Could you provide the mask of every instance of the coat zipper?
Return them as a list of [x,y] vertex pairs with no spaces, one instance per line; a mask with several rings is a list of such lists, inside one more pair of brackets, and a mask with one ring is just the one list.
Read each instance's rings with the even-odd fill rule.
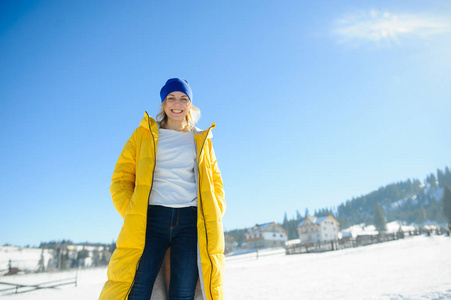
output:
[[[211,299],[213,300],[212,289],[212,283],[213,265],[208,248],[208,238],[206,222],[203,206],[201,194],[200,183],[200,169],[198,165],[198,183],[199,197],[201,208],[202,215],[204,220],[204,225],[206,241],[206,249],[211,266],[210,280],[210,284],[209,288]],[[211,127],[210,127],[205,138],[200,151],[199,154],[199,159],[201,155],[206,141],[209,133],[211,129]]]
[[[156,153],[155,140],[154,135],[151,129],[150,121],[149,120],[149,116],[146,111],[146,113],[148,118],[148,122],[149,130],[152,136],[152,140],[154,144],[154,165],[152,173],[152,178],[151,187],[147,198],[149,199],[152,189],[154,181],[154,174],[156,163]],[[129,295],[134,284],[136,275],[136,271],[135,270],[135,275],[132,283],[124,299],[127,299]],[[138,261],[137,263],[136,270],[138,269],[141,258],[142,258],[142,253],[141,256]],[[146,229],[145,233],[146,235],[147,227],[147,219],[146,221]]]

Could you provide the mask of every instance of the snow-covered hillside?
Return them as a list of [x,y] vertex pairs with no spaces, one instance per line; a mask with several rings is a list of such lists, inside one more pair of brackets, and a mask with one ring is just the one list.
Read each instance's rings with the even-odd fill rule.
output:
[[12,246],[0,246],[0,275],[6,274],[8,272],[8,268],[11,260],[11,266],[17,268],[21,270],[31,272],[39,270],[39,262],[41,259],[43,260],[42,265],[47,266],[48,262],[51,258],[52,255],[48,249],[29,248],[25,248]]
[[[451,260],[448,255],[451,251],[451,238],[443,236],[418,236],[410,238],[363,247],[330,252],[287,256],[280,250],[260,251],[258,260],[255,254],[227,257],[227,269],[225,281],[226,299],[235,300],[272,299],[391,299],[451,299]],[[106,277],[106,268],[82,270],[78,272],[78,286],[70,285],[54,290],[43,290],[17,295],[6,296],[4,300],[41,299],[49,300],[56,299],[97,299]],[[3,276],[0,280],[8,282],[35,283],[73,277],[75,272],[34,274],[18,276]]]

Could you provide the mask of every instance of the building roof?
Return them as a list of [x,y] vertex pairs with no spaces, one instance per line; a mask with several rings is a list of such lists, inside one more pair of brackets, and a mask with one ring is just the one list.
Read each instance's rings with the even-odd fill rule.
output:
[[354,225],[346,229],[342,230],[340,234],[342,238],[348,237],[352,237],[354,238],[358,236],[371,235],[375,235],[379,234],[378,230],[377,232],[374,225],[370,225],[366,226],[363,222],[362,224]]
[[[374,225],[365,225],[363,222],[362,224],[354,225],[348,228],[341,231],[341,237],[354,237],[365,235],[375,235],[379,234]],[[414,231],[416,228],[413,226],[409,226],[401,225],[401,223],[397,221],[392,221],[394,222],[387,223],[387,233],[395,233],[401,230],[401,231],[405,232]]]
[[313,216],[309,216],[304,220],[298,224],[298,227],[302,227],[306,222],[310,221],[313,225],[322,223],[324,220],[329,219],[336,222],[338,225],[338,222],[330,215],[328,216],[319,217]]
[[401,231],[405,232],[414,231],[417,229],[413,226],[410,226],[402,225],[402,223],[398,221],[393,221],[391,222],[386,224],[387,226],[387,232],[392,233]]
[[267,230],[271,225],[275,225],[275,227],[281,231],[285,232],[284,229],[279,226],[274,222],[268,222],[270,223],[258,224],[257,224],[253,227],[248,229],[246,233],[249,234],[261,233]]
[[312,216],[308,216],[307,218],[300,223],[299,222],[298,227],[302,227],[305,223],[309,221],[313,224],[318,224],[325,220],[328,217],[320,217]]

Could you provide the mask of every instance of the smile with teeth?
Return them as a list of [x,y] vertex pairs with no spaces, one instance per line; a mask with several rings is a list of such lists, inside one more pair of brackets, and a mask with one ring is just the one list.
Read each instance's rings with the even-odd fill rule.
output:
[[183,112],[183,110],[177,109],[171,109],[171,112],[177,114],[179,114]]

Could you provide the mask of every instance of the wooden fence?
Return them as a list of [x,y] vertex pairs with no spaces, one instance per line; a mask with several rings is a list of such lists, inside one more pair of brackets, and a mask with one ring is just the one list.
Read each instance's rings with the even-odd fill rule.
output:
[[24,293],[38,290],[43,289],[54,289],[61,286],[74,284],[76,288],[77,286],[78,271],[76,272],[75,277],[56,280],[34,284],[28,284],[16,283],[0,281],[0,286],[8,286],[5,288],[0,289],[0,295],[15,294]]
[[316,253],[319,252],[331,251],[349,248],[364,246],[379,243],[400,239],[405,237],[405,233],[399,232],[396,233],[380,233],[376,235],[360,235],[354,238],[344,238],[336,240],[315,243],[311,242],[304,242],[295,244],[291,244],[286,246],[286,254]]

